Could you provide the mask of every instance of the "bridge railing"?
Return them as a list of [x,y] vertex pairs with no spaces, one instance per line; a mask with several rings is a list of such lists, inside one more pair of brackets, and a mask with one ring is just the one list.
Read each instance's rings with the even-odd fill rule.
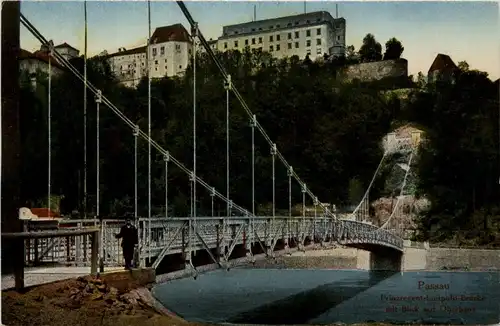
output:
[[[291,217],[285,216],[265,217],[199,217],[192,219],[188,217],[156,218],[139,218],[138,225],[140,258],[143,259],[198,250],[223,248],[232,252],[235,245],[248,245],[261,243],[261,246],[274,248],[277,240],[293,239],[303,242],[305,238],[333,240],[343,244],[368,243],[390,246],[396,249],[403,247],[401,238],[387,230],[383,230],[374,225],[357,221],[335,220],[329,217]],[[90,264],[91,256],[91,241],[87,235],[65,237],[53,239],[26,240],[26,263],[53,262],[74,266],[86,266]],[[59,229],[78,230],[97,227],[100,231],[99,239],[100,247],[99,254],[105,266],[120,266],[124,264],[120,242],[115,236],[123,225],[125,221],[114,219],[105,219],[101,221],[94,219],[85,220],[64,220],[60,222]]]

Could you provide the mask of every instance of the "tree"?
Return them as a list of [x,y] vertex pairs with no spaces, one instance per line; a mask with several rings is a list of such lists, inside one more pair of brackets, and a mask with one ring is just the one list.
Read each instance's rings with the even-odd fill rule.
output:
[[[382,154],[378,143],[391,126],[395,110],[385,97],[375,90],[354,85],[338,85],[329,62],[304,62],[296,56],[278,60],[266,52],[246,49],[242,52],[230,51],[215,54],[232,79],[239,92],[279,150],[295,170],[320,199],[332,198],[341,203],[349,200],[349,181],[355,177],[361,184],[368,185]],[[63,214],[81,207],[83,192],[83,83],[67,72],[52,79],[52,155],[53,194],[64,195]],[[210,185],[219,190],[225,189],[226,143],[226,99],[222,78],[217,66],[207,54],[198,54],[196,76],[197,98],[197,174]],[[101,214],[127,215],[134,206],[134,139],[131,128],[102,103],[100,113],[100,146]],[[192,113],[193,69],[190,65],[182,76],[153,80],[151,86],[152,138],[187,168],[193,165]],[[47,166],[46,134],[47,90],[46,76],[40,76],[38,93],[32,90],[29,82],[24,81],[22,101],[23,123],[27,131],[23,137],[23,149],[26,153],[23,168],[23,182],[30,185],[25,197],[33,201],[47,196],[45,171]],[[230,102],[230,194],[234,202],[245,207],[252,207],[248,187],[251,183],[251,135],[248,115],[231,95]],[[134,90],[119,85],[103,57],[88,59],[88,78],[133,124],[137,124],[143,131],[147,130],[148,89],[146,78]],[[256,129],[255,138],[256,202],[266,207],[272,197],[272,160],[268,143]],[[174,215],[188,215],[190,211],[190,182],[184,171],[170,163],[168,175],[169,191],[169,208]],[[94,95],[88,91],[87,119],[88,207],[95,212],[96,148],[96,115]],[[165,208],[165,183],[163,158],[154,148],[152,154],[152,212],[161,213]],[[138,212],[141,217],[148,211],[147,142],[138,138]],[[278,209],[288,207],[288,176],[282,165],[276,164],[276,202]],[[211,197],[199,187],[200,211],[210,215]],[[301,202],[302,196],[298,185],[294,185],[292,196],[293,202]],[[83,71],[83,60],[76,58],[72,62],[78,70]],[[216,200],[214,209],[225,210],[225,203]],[[353,151],[352,144],[362,144]],[[338,92],[331,92],[335,86]]]
[[361,61],[365,62],[369,62],[380,61],[382,58],[382,50],[381,43],[377,42],[373,34],[368,34],[364,37],[362,46],[360,47],[359,54]]
[[465,72],[469,71],[469,64],[465,61],[462,61],[458,62],[458,68],[463,72]]
[[385,47],[385,51],[383,60],[390,60],[399,59],[404,51],[404,47],[403,47],[401,42],[395,38],[393,37],[386,42]]
[[354,45],[348,45],[346,49],[346,59],[351,60],[356,58],[357,57],[357,53],[356,53]]
[[427,79],[426,78],[422,72],[420,72],[417,74],[417,78],[416,83],[419,88],[423,88],[425,87],[427,83]]
[[469,71],[459,75],[454,83],[440,83],[426,92],[418,93],[410,105],[410,110],[414,111],[413,120],[427,130],[426,140],[422,145],[417,165],[418,177],[417,191],[421,194],[425,194],[431,203],[431,207],[419,220],[420,236],[424,239],[439,241],[454,238],[461,241],[469,241],[468,244],[500,243],[500,237],[494,225],[500,221],[498,202],[500,191],[498,183],[498,168],[500,164],[498,135],[499,129],[498,122],[499,90],[483,72]]

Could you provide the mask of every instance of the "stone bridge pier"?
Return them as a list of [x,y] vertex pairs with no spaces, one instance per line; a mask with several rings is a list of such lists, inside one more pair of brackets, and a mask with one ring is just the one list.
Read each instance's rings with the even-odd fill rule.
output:
[[403,256],[403,252],[389,248],[385,248],[379,247],[370,252],[369,265],[369,269],[373,271],[386,271],[397,272],[401,271],[402,267]]
[[358,250],[357,259],[357,268],[366,270],[375,271],[381,271],[398,272],[402,270],[403,258],[403,252],[392,248],[382,246],[372,245],[356,245],[355,247],[362,250]]

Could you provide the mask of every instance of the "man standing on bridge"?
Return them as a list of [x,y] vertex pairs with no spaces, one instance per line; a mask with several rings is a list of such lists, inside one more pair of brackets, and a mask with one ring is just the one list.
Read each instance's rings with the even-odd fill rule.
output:
[[118,239],[122,238],[122,242],[121,245],[123,250],[123,254],[125,262],[125,269],[132,269],[132,261],[134,257],[134,251],[135,247],[138,243],[138,231],[136,227],[132,224],[130,219],[127,219],[125,225],[121,228],[119,233],[114,236]]

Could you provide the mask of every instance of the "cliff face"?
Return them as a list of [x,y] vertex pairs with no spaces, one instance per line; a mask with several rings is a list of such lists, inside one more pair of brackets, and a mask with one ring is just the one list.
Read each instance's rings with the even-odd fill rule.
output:
[[[373,215],[370,217],[375,225],[383,225],[389,218],[394,211],[393,219],[403,224],[403,228],[410,231],[415,229],[415,217],[430,206],[430,202],[425,198],[415,198],[415,190],[418,177],[412,168],[418,157],[417,147],[423,138],[423,131],[416,128],[410,125],[405,125],[395,130],[384,137],[383,144],[386,152],[400,157],[394,160],[387,159],[385,169],[390,171],[385,181],[385,188],[383,192],[392,195],[379,198],[370,203]],[[413,153],[412,164],[408,167],[408,160],[413,147]],[[402,191],[403,181],[407,170],[406,182]],[[398,204],[398,196],[402,194]]]

